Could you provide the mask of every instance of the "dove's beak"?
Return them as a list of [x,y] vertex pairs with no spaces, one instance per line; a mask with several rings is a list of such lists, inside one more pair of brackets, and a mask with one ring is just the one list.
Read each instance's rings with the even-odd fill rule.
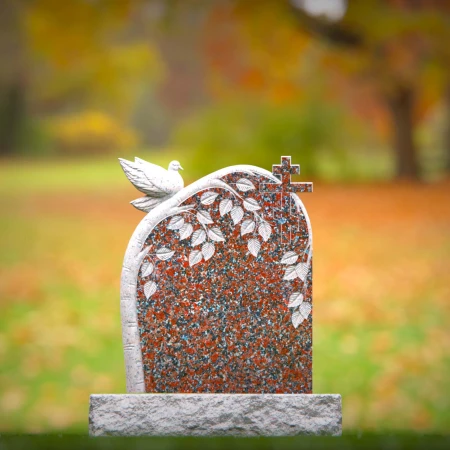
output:
[[179,169],[184,170],[182,166],[180,164]]

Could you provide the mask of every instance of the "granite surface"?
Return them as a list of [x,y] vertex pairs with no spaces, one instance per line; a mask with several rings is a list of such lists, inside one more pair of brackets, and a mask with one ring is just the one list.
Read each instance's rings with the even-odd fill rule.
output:
[[137,394],[97,394],[90,397],[89,432],[91,436],[271,436],[320,435],[340,435],[342,431],[341,418],[341,396],[332,394],[308,395],[294,394]]
[[274,166],[272,180],[259,173],[235,170],[223,174],[215,182],[216,187],[201,189],[178,205],[181,212],[167,216],[151,229],[141,248],[148,250],[140,265],[136,285],[136,311],[144,378],[145,392],[188,393],[312,393],[312,241],[310,225],[306,212],[296,193],[312,191],[311,183],[291,183],[291,174],[299,173],[298,166],[290,164],[290,158],[283,157],[282,164]]

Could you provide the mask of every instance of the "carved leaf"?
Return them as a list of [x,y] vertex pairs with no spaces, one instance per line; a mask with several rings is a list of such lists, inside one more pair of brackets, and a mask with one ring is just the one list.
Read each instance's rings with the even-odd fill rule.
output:
[[292,251],[287,251],[283,256],[281,260],[281,264],[285,264],[287,265],[294,264],[297,260],[298,259],[298,255],[296,253]]
[[194,250],[190,253],[189,258],[189,263],[190,267],[191,267],[198,263],[202,261],[202,252],[199,250]]
[[256,189],[254,185],[250,180],[243,178],[242,178],[237,181],[236,185],[239,191],[245,192],[250,190],[254,190]]
[[244,215],[244,213],[243,209],[239,206],[236,206],[232,208],[230,214],[232,218],[234,225],[236,225],[240,222]]
[[164,261],[169,259],[173,256],[175,252],[170,250],[170,249],[163,247],[156,251],[156,255],[160,260]]
[[287,267],[284,275],[283,280],[292,280],[296,278],[298,276],[294,266],[291,266]]
[[151,262],[147,261],[148,262],[144,262],[141,269],[142,277],[146,277],[150,275],[153,271],[154,270],[154,266]]
[[243,236],[246,234],[253,232],[255,228],[255,223],[253,220],[249,219],[246,220],[241,223],[241,236]]
[[248,241],[248,249],[251,254],[256,257],[257,257],[258,254],[260,250],[261,246],[260,242],[256,239],[253,238]]
[[215,251],[215,247],[213,243],[207,242],[205,242],[202,247],[202,249],[201,251],[203,255],[204,260],[206,261],[210,259],[213,255]]
[[180,234],[180,240],[183,240],[188,238],[193,232],[193,226],[189,223],[185,223],[181,229],[179,230]]
[[205,224],[212,224],[213,222],[209,213],[210,212],[208,212],[204,210],[199,210],[197,213],[197,218],[200,223]]
[[227,198],[225,199],[224,199],[220,202],[219,207],[220,215],[223,216],[230,212],[233,206],[232,200]]
[[211,191],[207,191],[203,193],[200,200],[203,205],[209,205],[213,203],[215,199],[219,194],[215,192]]
[[291,308],[299,306],[303,301],[303,296],[302,294],[298,292],[294,292],[290,297],[288,307]]
[[297,310],[292,314],[292,318],[291,318],[293,326],[296,328],[297,328],[304,319],[304,318],[298,310]]
[[144,286],[144,293],[147,299],[148,299],[156,292],[157,288],[157,284],[153,281],[148,281]]
[[221,231],[218,227],[212,227],[212,228],[208,230],[208,235],[211,240],[219,242],[224,241],[225,241],[225,239]]
[[167,227],[168,229],[173,230],[177,230],[181,228],[184,224],[184,218],[181,216],[174,216],[170,221]]
[[196,246],[204,242],[206,238],[206,234],[204,230],[202,229],[198,229],[193,233],[191,243],[192,246]]
[[255,211],[260,209],[260,207],[256,200],[252,198],[248,198],[244,200],[243,205],[244,203],[244,208],[248,210],[249,211]]
[[300,314],[302,315],[304,319],[307,319],[312,309],[311,303],[305,302],[301,304],[299,310]]
[[264,222],[261,222],[258,229],[258,233],[262,236],[263,240],[266,241],[270,238],[272,232],[271,227],[266,221],[262,221]]
[[305,281],[307,277],[309,268],[307,264],[305,263],[300,263],[295,266],[295,268],[296,272],[299,278],[303,281]]

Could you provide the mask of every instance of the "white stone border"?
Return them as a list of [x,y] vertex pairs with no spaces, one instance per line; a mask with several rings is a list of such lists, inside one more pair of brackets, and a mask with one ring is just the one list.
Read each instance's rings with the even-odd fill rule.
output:
[[89,428],[89,436],[240,436],[244,437],[261,436],[330,435],[339,436],[342,432],[342,413],[341,396],[337,394],[98,394],[90,396]]
[[[218,188],[229,189],[228,185],[219,179],[228,174],[240,172],[252,175],[256,174],[268,178],[272,183],[281,184],[280,180],[267,170],[255,166],[245,165],[236,165],[216,171],[206,176],[186,187],[169,199],[156,207],[144,217],[135,230],[130,240],[125,254],[121,278],[121,292],[120,297],[123,345],[126,373],[126,387],[128,393],[144,393],[145,389],[143,365],[137,316],[136,297],[136,285],[140,265],[148,250],[143,248],[144,243],[148,236],[156,225],[168,217],[184,210],[178,206],[183,202],[198,192],[208,188]],[[301,200],[294,194],[293,196],[297,204],[301,207],[307,221],[310,234],[311,230],[309,219]]]

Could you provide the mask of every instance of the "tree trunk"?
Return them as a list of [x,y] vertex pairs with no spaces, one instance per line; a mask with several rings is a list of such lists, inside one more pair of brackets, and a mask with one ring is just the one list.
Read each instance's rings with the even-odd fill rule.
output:
[[0,0],[0,98],[0,156],[7,156],[16,153],[19,147],[26,115],[26,69],[25,60],[23,23],[21,19],[25,2],[21,0]]
[[20,145],[21,135],[25,118],[25,105],[23,88],[20,83],[15,83],[7,87],[3,87],[3,91],[0,96],[0,157],[8,156],[17,153]]
[[444,146],[445,170],[448,175],[450,175],[450,81],[447,85],[446,90],[444,94],[445,120],[444,125],[444,139],[443,144]]
[[413,109],[414,97],[412,88],[400,86],[388,95],[387,100],[392,120],[392,125],[393,143],[396,159],[396,175],[398,178],[415,180],[419,180],[419,167],[416,146],[414,140]]

